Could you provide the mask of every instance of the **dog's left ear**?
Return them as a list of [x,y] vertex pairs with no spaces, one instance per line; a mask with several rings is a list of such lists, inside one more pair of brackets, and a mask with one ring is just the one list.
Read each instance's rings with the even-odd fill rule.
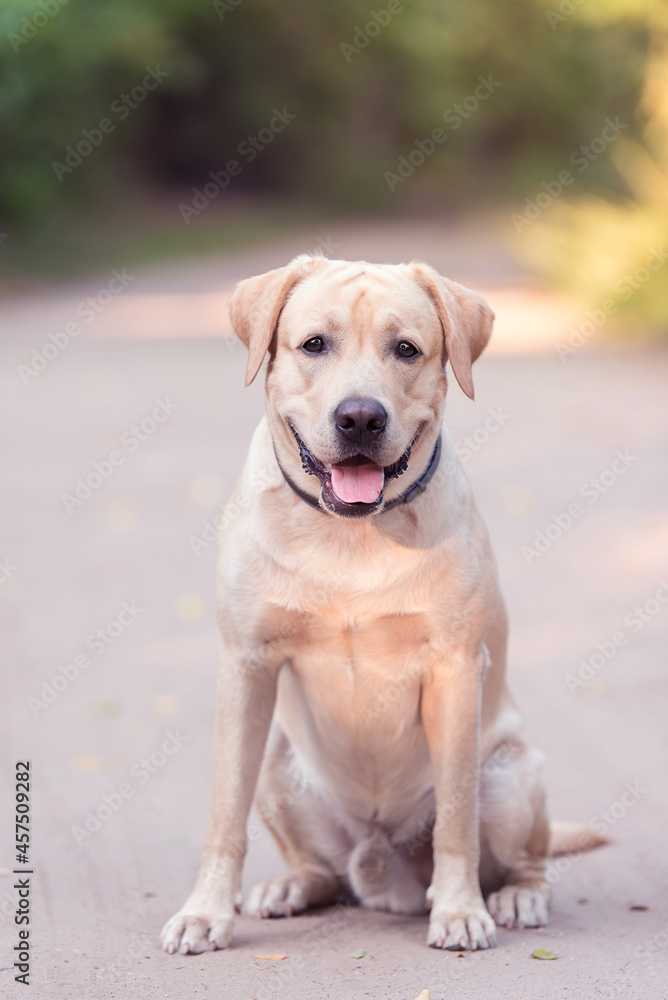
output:
[[484,349],[490,339],[494,315],[484,296],[441,276],[433,268],[423,265],[414,265],[415,280],[431,298],[437,310],[444,333],[445,349],[454,374],[461,388],[469,398],[474,399],[474,390],[472,378],[472,366]]
[[318,261],[308,255],[300,255],[288,265],[239,282],[228,303],[232,324],[236,333],[248,349],[249,353],[245,384],[250,386],[259,371],[276,329],[281,312],[293,287],[311,272]]

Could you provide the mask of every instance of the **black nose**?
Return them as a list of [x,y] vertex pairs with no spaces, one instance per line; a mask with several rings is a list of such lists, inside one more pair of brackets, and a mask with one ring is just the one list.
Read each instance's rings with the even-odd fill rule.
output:
[[371,398],[351,398],[344,399],[334,411],[334,419],[337,430],[346,440],[359,444],[366,444],[378,438],[384,432],[387,422],[387,412],[379,401]]

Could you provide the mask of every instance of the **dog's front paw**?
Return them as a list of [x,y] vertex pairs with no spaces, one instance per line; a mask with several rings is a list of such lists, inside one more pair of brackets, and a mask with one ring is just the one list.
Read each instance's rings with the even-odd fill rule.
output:
[[232,940],[234,917],[230,914],[211,915],[192,912],[193,909],[186,906],[172,917],[164,926],[161,933],[162,948],[170,954],[198,954],[205,951],[228,948]]
[[452,950],[475,950],[496,947],[496,925],[482,903],[480,904],[451,911],[433,907],[430,918],[427,941],[430,947]]

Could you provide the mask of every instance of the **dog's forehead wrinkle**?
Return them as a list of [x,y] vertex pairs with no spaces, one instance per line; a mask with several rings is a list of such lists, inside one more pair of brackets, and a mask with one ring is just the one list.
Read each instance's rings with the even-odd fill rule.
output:
[[360,278],[366,274],[366,272],[363,268],[362,270],[344,277],[344,280],[341,282],[339,287],[343,287],[348,284]]
[[352,262],[347,264],[341,269],[326,271],[319,276],[322,282],[331,286],[333,292],[339,294],[359,280],[364,279],[365,283],[370,286],[374,284],[384,287],[391,287],[396,286],[398,275],[395,271],[390,272],[391,265],[374,265],[363,262]]

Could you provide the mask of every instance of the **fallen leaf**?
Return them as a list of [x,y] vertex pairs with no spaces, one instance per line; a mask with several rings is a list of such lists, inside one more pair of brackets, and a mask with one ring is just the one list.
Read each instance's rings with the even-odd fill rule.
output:
[[278,954],[254,954],[253,957],[257,959],[270,960],[282,960],[287,957],[287,953],[282,953]]
[[123,760],[116,758],[103,758],[87,755],[75,755],[70,758],[70,765],[73,770],[81,772],[98,773],[112,773],[122,770],[124,764]]
[[533,951],[531,957],[538,959],[545,960],[553,960],[558,958],[557,954],[547,949],[540,948]]
[[122,710],[122,703],[114,699],[99,699],[91,702],[91,708],[94,715],[101,717],[115,717],[121,714]]
[[431,1000],[431,993],[429,989],[423,989],[415,1000]]
[[364,949],[356,949],[351,955],[352,958],[356,959],[360,959],[364,957],[366,953]]
[[635,904],[630,906],[630,911],[648,911],[649,907],[645,905],[641,904]]

